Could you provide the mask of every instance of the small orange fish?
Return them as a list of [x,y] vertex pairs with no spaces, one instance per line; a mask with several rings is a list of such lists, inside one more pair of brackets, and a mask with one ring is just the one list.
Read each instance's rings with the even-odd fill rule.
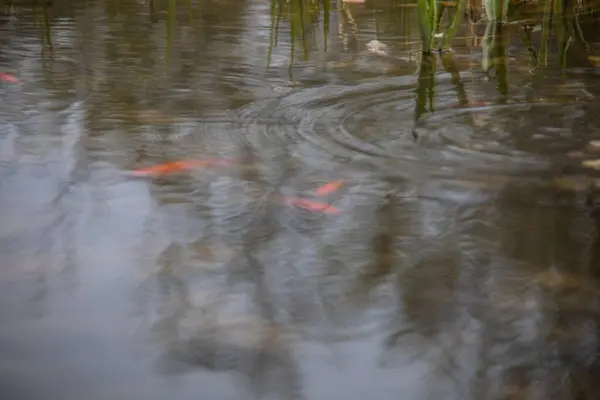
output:
[[1,72],[0,73],[0,80],[5,81],[11,83],[19,83],[20,81],[19,79],[12,75],[7,73]]
[[319,187],[315,190],[315,195],[320,196],[326,196],[334,192],[340,188],[344,184],[344,180],[338,180],[336,181],[330,182]]
[[331,214],[340,214],[341,210],[326,203],[318,202],[300,198],[287,196],[283,198],[283,201],[290,205],[291,205],[311,211],[317,212],[321,212]]
[[233,161],[229,159],[217,159],[215,160],[195,160],[177,161],[143,168],[132,171],[133,175],[139,176],[162,175],[181,172],[187,170],[197,167],[207,166],[205,167],[228,165],[232,163]]

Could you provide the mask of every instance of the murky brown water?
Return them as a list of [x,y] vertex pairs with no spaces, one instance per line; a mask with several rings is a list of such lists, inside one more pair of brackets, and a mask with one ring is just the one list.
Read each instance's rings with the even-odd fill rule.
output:
[[[291,42],[289,23],[283,19],[272,53],[270,2],[210,0],[177,6],[177,17],[169,23],[167,4],[104,0],[71,2],[56,0],[48,10],[49,31],[41,8],[17,7],[0,18],[0,71],[17,76],[21,83],[0,82],[0,396],[12,400],[148,399],[596,399],[600,392],[600,215],[597,206],[597,173],[581,162],[600,158],[600,116],[600,71],[574,48],[566,70],[560,72],[556,49],[551,48],[547,68],[534,68],[518,24],[505,29],[509,73],[488,79],[481,67],[481,38],[462,31],[453,52],[435,61],[436,71],[421,62],[414,9],[386,1],[332,8],[328,28],[322,13],[304,37]],[[134,177],[128,172],[174,160],[228,160],[162,177]],[[434,112],[424,102],[431,80],[423,70],[435,75]],[[594,25],[583,26],[592,52],[600,43]],[[291,197],[331,204],[332,208],[310,210]],[[341,179],[344,185],[321,197],[314,189]],[[375,38],[386,45],[385,54],[370,53],[368,43]]]

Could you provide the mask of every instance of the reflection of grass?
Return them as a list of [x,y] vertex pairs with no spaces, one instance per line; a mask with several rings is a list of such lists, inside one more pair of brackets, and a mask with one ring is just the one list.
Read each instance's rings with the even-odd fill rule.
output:
[[[448,50],[461,27],[466,14],[475,15],[484,13],[487,19],[485,32],[481,41],[481,70],[497,82],[497,90],[505,100],[508,93],[508,71],[509,63],[506,50],[510,31],[522,24],[524,43],[532,55],[533,64],[531,71],[548,65],[550,50],[555,44],[557,48],[556,54],[562,67],[566,67],[569,53],[577,43],[585,52],[589,52],[589,46],[583,37],[580,20],[583,15],[592,12],[591,8],[558,0],[538,0],[534,7],[535,13],[524,19],[524,12],[529,5],[523,6],[509,0],[486,0],[480,9],[473,12],[474,2],[467,0],[442,1],[438,0],[415,0],[413,4],[407,0],[389,1],[389,12],[373,12],[376,37],[389,36],[402,36],[405,43],[410,43],[410,27],[414,20],[418,25],[423,54],[419,73],[415,119],[419,120],[422,115],[434,110],[436,64],[439,58],[433,53],[439,53],[445,69],[451,73],[456,86],[461,88],[460,77]],[[272,0],[272,30],[271,51],[277,44],[280,25],[284,19],[289,20],[293,61],[295,44],[298,39],[302,40],[305,58],[308,54],[306,36],[309,26],[317,21],[322,13],[328,25],[330,13],[326,7],[327,1],[315,0]],[[340,19],[345,20],[354,7],[368,8],[366,5],[352,6],[338,2]],[[458,92],[459,104],[468,105],[467,95],[463,90]],[[532,39],[532,26],[540,27],[537,40]],[[352,18],[356,30],[355,34],[360,33],[359,20]],[[392,32],[383,32],[385,28],[395,30]]]
[[505,96],[508,90],[507,76],[508,66],[506,51],[506,43],[507,39],[503,29],[503,24],[498,22],[489,21],[487,25],[484,37],[482,43],[482,59],[481,63],[483,71],[489,75],[493,68],[498,82],[498,88],[501,94]]
[[421,116],[428,111],[433,112],[434,108],[436,64],[436,56],[431,54],[426,54],[422,57],[419,71],[418,82],[416,92],[416,99],[415,120],[419,120]]
[[[42,44],[43,46],[47,45],[52,51],[52,46],[51,25],[50,18],[48,10],[48,3],[45,1],[41,2],[42,6],[42,16],[41,16],[43,28],[42,39]],[[37,3],[34,3],[33,10],[34,18],[37,24],[39,10],[38,9]]]
[[[177,0],[168,0],[167,11],[167,49],[166,60],[167,64],[170,64],[173,42],[173,34],[175,27],[176,23],[177,5]],[[186,11],[188,18],[188,22],[190,26],[194,26],[194,8],[192,4],[192,0],[185,0]],[[151,13],[154,13],[154,4],[153,0],[149,0],[148,3],[150,7]]]
[[548,47],[549,49],[552,34],[554,33],[558,45],[561,64],[563,68],[567,66],[567,51],[575,40],[587,50],[587,43],[583,37],[579,20],[583,10],[576,9],[576,5],[567,6],[563,1],[557,0],[548,0],[545,5],[543,14],[542,31],[542,40],[538,56],[538,61],[541,66],[546,66],[548,63]]
[[508,12],[510,4],[510,0],[485,0],[485,11],[488,21],[493,22],[505,22],[507,19]]
[[327,45],[327,37],[329,32],[330,8],[330,2],[326,0],[272,0],[271,5],[271,16],[272,20],[270,49],[268,60],[269,65],[273,49],[278,43],[280,26],[282,21],[286,19],[289,23],[290,33],[291,54],[290,56],[292,63],[295,56],[297,39],[300,39],[303,49],[304,58],[308,59],[308,50],[307,33],[319,19],[319,15],[323,14],[324,22],[324,36],[325,50]]

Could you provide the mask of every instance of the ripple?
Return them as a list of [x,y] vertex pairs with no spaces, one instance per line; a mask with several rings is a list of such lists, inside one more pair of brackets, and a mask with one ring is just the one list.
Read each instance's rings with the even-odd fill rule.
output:
[[413,77],[402,77],[391,80],[376,80],[352,86],[330,85],[297,90],[281,97],[251,104],[241,109],[241,118],[247,125],[248,133],[247,138],[259,153],[269,153],[268,144],[278,147],[285,146],[295,155],[304,158],[325,161],[335,159],[352,159],[358,155],[365,155],[376,158],[392,159],[398,156],[388,148],[389,142],[382,141],[382,137],[394,130],[401,146],[413,146],[407,135],[412,125],[410,118],[397,118],[394,125],[384,126],[379,120],[374,125],[355,116],[363,111],[369,110],[374,114],[382,116],[393,111],[405,116],[410,115],[410,101],[415,80]]
[[[363,161],[388,169],[395,175],[413,176],[417,173],[453,175],[458,171],[494,172],[520,176],[524,171],[536,175],[568,161],[562,156],[572,149],[573,120],[584,112],[585,102],[563,96],[530,100],[517,96],[503,104],[461,105],[456,99],[456,87],[452,82],[449,74],[438,74],[436,78],[436,110],[423,116],[415,123],[417,78],[413,76],[371,79],[352,85],[328,85],[299,89],[276,98],[250,104],[239,110],[248,131],[245,138],[256,151],[269,158],[268,154],[285,148],[288,154],[308,164]],[[552,137],[546,142],[540,139]]]
[[[420,127],[428,132],[435,132],[437,144],[448,151],[450,157],[469,157],[469,159],[490,163],[504,163],[509,162],[520,167],[546,167],[546,157],[564,151],[560,144],[566,146],[573,141],[560,141],[561,137],[570,137],[570,129],[562,127],[566,122],[557,120],[551,116],[577,115],[576,105],[563,104],[565,102],[525,103],[516,102],[511,104],[488,105],[483,107],[473,107],[455,108],[439,111],[429,116],[420,123]],[[554,142],[551,146],[540,143],[543,138],[552,138]]]

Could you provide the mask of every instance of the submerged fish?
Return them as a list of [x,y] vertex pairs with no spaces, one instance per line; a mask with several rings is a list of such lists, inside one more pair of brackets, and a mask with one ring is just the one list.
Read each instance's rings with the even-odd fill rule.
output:
[[0,80],[11,83],[18,83],[21,81],[13,75],[7,73],[1,72],[0,73]]
[[[202,167],[220,166],[231,165],[234,161],[231,159],[214,159],[212,160],[187,160],[171,162],[138,169],[131,171],[132,176],[158,176],[162,175],[182,172],[193,168]],[[330,214],[340,214],[341,210],[327,203],[289,196],[278,197],[283,203],[314,212],[320,212]],[[338,189],[344,182],[341,180],[328,183],[316,189],[316,194],[324,196]]]
[[214,160],[188,160],[171,162],[143,168],[132,171],[132,175],[139,176],[162,175],[182,172],[193,168],[229,165],[234,161],[227,159],[216,159]]
[[326,196],[334,192],[340,188],[344,184],[344,180],[336,180],[323,185],[319,187],[315,190],[315,194],[318,196]]
[[287,196],[282,199],[287,204],[315,212],[321,212],[329,214],[340,214],[341,210],[327,203],[318,202],[301,198]]

